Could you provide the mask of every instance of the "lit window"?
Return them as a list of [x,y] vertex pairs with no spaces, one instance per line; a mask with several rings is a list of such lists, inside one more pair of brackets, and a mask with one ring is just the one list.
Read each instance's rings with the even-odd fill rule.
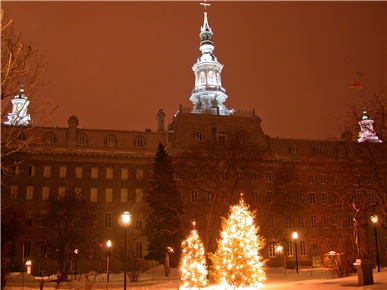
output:
[[75,169],[75,178],[80,179],[82,178],[83,168],[79,166],[76,166]]
[[46,177],[50,177],[51,175],[51,166],[49,165],[45,165],[43,168],[43,176]]
[[28,168],[27,175],[31,177],[35,176],[35,166],[33,165],[29,165]]
[[18,186],[16,185],[11,185],[10,190],[10,199],[15,200],[17,199],[18,191]]
[[208,73],[208,84],[214,84],[214,73],[211,69]]
[[203,85],[206,83],[205,78],[205,74],[202,70],[200,73],[200,84]]
[[107,167],[106,170],[106,179],[113,179],[113,168],[111,167]]
[[141,169],[136,169],[136,180],[141,181],[143,178],[143,170]]
[[121,180],[128,180],[128,168],[121,168]]
[[66,187],[58,187],[58,198],[63,198],[65,196],[66,192]]
[[293,256],[293,244],[294,244],[292,240],[288,240],[288,250],[287,255],[289,256]]
[[304,240],[300,240],[300,254],[301,256],[305,256],[306,254],[306,241]]
[[120,193],[120,201],[123,203],[127,203],[128,201],[128,189],[126,188],[121,188]]
[[98,179],[98,167],[92,167],[91,170],[91,178],[94,179]]
[[49,200],[50,188],[49,186],[43,186],[42,189],[42,200],[45,201]]
[[59,177],[61,178],[65,178],[67,175],[67,167],[65,166],[60,166],[59,169]]
[[31,200],[33,199],[34,187],[32,186],[27,186],[26,189],[26,200]]
[[142,203],[143,201],[143,190],[138,188],[136,188],[136,203]]
[[105,202],[110,203],[112,202],[113,196],[113,189],[111,188],[106,188],[105,191]]
[[98,189],[96,188],[91,188],[90,191],[90,201],[93,202],[97,202],[98,198]]
[[269,241],[269,256],[271,257],[275,257],[275,241]]

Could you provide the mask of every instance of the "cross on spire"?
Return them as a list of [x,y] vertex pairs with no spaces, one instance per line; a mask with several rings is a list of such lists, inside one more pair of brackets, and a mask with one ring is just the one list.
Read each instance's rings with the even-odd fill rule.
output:
[[212,5],[208,3],[207,4],[206,0],[203,2],[205,3],[201,2],[200,5],[204,6],[204,10],[206,11],[206,7]]

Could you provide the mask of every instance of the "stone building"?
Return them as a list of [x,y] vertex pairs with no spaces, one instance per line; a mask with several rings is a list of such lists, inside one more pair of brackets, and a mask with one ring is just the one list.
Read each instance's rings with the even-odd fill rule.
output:
[[[68,248],[70,268],[73,272],[106,271],[106,254],[111,252],[111,268],[114,273],[122,270],[124,231],[118,222],[123,211],[131,212],[131,224],[127,231],[131,257],[140,260],[145,257],[147,242],[141,231],[144,227],[148,210],[144,197],[146,190],[145,180],[160,142],[166,147],[175,164],[175,180],[184,203],[183,209],[187,223],[195,220],[208,252],[214,250],[219,233],[221,217],[226,215],[230,204],[236,203],[241,193],[252,210],[256,210],[256,221],[266,242],[262,252],[269,265],[294,267],[297,259],[301,266],[314,266],[327,265],[338,256],[351,262],[357,257],[353,237],[354,206],[365,210],[368,216],[378,214],[380,218],[377,224],[380,260],[383,265],[387,265],[386,166],[387,147],[374,132],[360,136],[361,142],[356,142],[347,134],[343,140],[321,140],[272,138],[264,133],[260,124],[261,120],[254,111],[236,111],[225,106],[227,95],[221,80],[222,66],[213,53],[212,33],[206,11],[200,33],[200,55],[193,67],[195,79],[191,97],[193,108],[184,108],[180,106],[171,123],[166,127],[164,123],[165,114],[161,109],[157,114],[156,131],[126,131],[82,128],[76,115],[68,118],[68,127],[35,127],[26,122],[14,123],[17,107],[13,109],[9,122],[2,124],[3,175],[2,180],[2,206],[13,205],[23,221],[24,243],[15,242],[9,254],[9,260],[15,270],[23,268],[23,261],[30,259],[33,264],[33,274],[54,274],[58,269],[59,245],[50,241],[51,230],[47,221],[50,209],[50,196],[63,196],[69,193],[78,194],[94,205],[92,210],[87,212],[87,218],[75,217],[71,220],[71,227],[84,229],[87,234],[80,239],[74,239],[72,246]],[[371,257],[375,259],[375,239],[371,221],[368,228]],[[360,124],[362,132],[374,129],[366,112]],[[28,146],[9,154],[17,144],[26,142]],[[106,240],[112,241],[112,247],[107,249]],[[20,93],[27,107],[27,97]],[[298,233],[298,239],[292,237],[293,231]],[[22,114],[28,114],[25,106]]]

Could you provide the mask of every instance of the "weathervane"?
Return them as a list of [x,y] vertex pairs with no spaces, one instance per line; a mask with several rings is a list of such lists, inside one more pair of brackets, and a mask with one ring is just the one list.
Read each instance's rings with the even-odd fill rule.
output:
[[199,4],[204,6],[204,10],[206,11],[206,7],[212,5],[208,3],[207,4],[206,0],[204,2],[204,3],[202,2]]

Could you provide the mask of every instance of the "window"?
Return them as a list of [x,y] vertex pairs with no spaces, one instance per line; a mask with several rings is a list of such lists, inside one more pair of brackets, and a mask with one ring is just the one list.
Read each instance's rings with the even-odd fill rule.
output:
[[317,146],[316,149],[316,154],[321,154],[322,152],[322,147],[321,146]]
[[112,213],[108,212],[105,212],[105,228],[111,228],[112,217]]
[[338,154],[340,156],[344,156],[345,155],[345,151],[344,147],[339,147]]
[[336,220],[336,227],[339,228],[341,227],[341,215],[340,214],[336,214],[335,218]]
[[298,146],[296,145],[292,145],[291,148],[291,154],[298,154],[299,153]]
[[88,140],[86,135],[82,134],[78,136],[78,145],[81,146],[87,146]]
[[120,193],[120,201],[123,203],[127,203],[128,201],[128,189],[126,188],[121,188]]
[[98,189],[96,188],[91,188],[90,191],[90,201],[93,202],[97,202],[98,198]]
[[322,184],[326,184],[326,175],[325,174],[321,174],[320,177],[320,183]]
[[19,165],[13,165],[15,166],[11,166],[10,169],[10,175],[15,176],[19,175]]
[[367,185],[372,185],[372,176],[367,176]]
[[113,168],[111,167],[107,167],[106,170],[106,179],[113,179]]
[[91,170],[91,178],[94,179],[98,179],[98,167],[92,167]]
[[357,197],[359,204],[363,204],[363,196],[362,192],[358,192],[357,195]]
[[195,135],[196,142],[197,141],[203,141],[203,133],[201,131],[197,131]]
[[112,135],[110,135],[105,139],[105,143],[106,147],[110,147],[111,148],[116,146],[116,137]]
[[315,193],[314,192],[310,192],[310,204],[315,205],[316,204],[315,197]]
[[191,195],[191,201],[193,202],[197,202],[198,200],[198,191],[196,190],[192,190]]
[[135,245],[135,255],[136,259],[142,259],[143,257],[143,251],[142,242],[136,242]]
[[384,180],[383,175],[378,175],[378,180],[381,186],[382,185],[384,184]]
[[347,214],[347,223],[348,227],[352,228],[353,226],[353,214]]
[[43,177],[51,177],[51,167],[50,165],[47,165],[43,166]]
[[113,196],[113,189],[111,188],[106,188],[105,191],[105,202],[110,203],[112,202]]
[[256,203],[258,202],[258,192],[259,191],[255,190],[253,192],[253,202]]
[[317,247],[318,249],[318,240],[317,239],[313,239],[312,242],[312,248],[316,249]]
[[274,228],[274,220],[273,216],[269,216],[268,224],[269,228]]
[[61,178],[65,178],[67,175],[67,167],[65,166],[60,166],[59,169],[59,177]]
[[203,85],[206,83],[205,78],[205,74],[202,70],[200,73],[200,84]]
[[58,187],[58,198],[61,198],[65,196],[66,192],[66,187]]
[[141,181],[143,178],[143,170],[141,169],[137,169],[136,172],[136,180]]
[[266,182],[272,182],[272,172],[270,171],[266,171],[265,174],[265,178]]
[[289,192],[284,192],[284,200],[285,204],[289,204],[290,202],[290,196]]
[[226,134],[224,130],[218,130],[218,142],[221,143],[225,143],[226,141]]
[[42,258],[47,258],[47,242],[45,241],[40,241],[39,246],[39,257]]
[[175,170],[175,180],[181,180],[182,179],[181,175],[181,171],[179,170]]
[[239,134],[239,139],[240,143],[245,143],[246,141],[246,135],[244,133],[240,133],[242,134]]
[[136,203],[142,203],[143,201],[143,190],[138,188],[136,188]]
[[368,200],[370,205],[375,204],[375,201],[374,192],[368,192]]
[[293,256],[293,242],[292,240],[288,240],[288,248],[287,246],[288,250],[287,255],[289,256]]
[[207,202],[210,203],[212,202],[212,195],[210,191],[208,189],[207,192]]
[[91,227],[95,227],[97,219],[97,213],[95,212],[91,212],[90,215],[90,220],[91,224],[90,222]]
[[251,181],[255,182],[256,180],[257,182],[257,172],[251,172]]
[[349,192],[347,192],[346,195],[347,199],[347,203],[351,203],[352,201],[352,194]]
[[299,228],[304,228],[304,216],[303,215],[300,215],[298,216]]
[[338,178],[335,176],[333,176],[332,179],[332,183],[335,185],[339,184],[338,183]]
[[49,200],[50,191],[50,187],[48,186],[43,186],[42,189],[42,200],[45,201]]
[[271,190],[267,190],[266,193],[267,199],[271,199],[273,195],[273,191]]
[[11,185],[10,190],[10,198],[11,200],[15,200],[17,199],[18,191],[18,186],[16,185]]
[[327,203],[328,205],[328,193],[326,192],[322,192],[322,204],[326,205]]
[[304,240],[300,240],[300,254],[301,256],[305,256],[306,254],[306,241]]
[[222,191],[223,195],[222,193],[223,199],[224,202],[228,202],[228,191],[224,190]]
[[301,175],[300,174],[296,174],[295,178],[295,182],[298,184],[302,183],[301,182]]
[[313,184],[314,182],[314,175],[310,174],[308,176],[308,182],[309,184]]
[[76,166],[75,169],[75,178],[79,179],[83,178],[82,177],[83,168],[79,166]]
[[212,171],[211,170],[207,170],[206,172],[206,176],[207,180],[212,180]]
[[121,168],[121,180],[128,180],[128,175],[129,177],[128,172],[128,168]]
[[275,257],[275,241],[269,241],[269,256],[271,257]]
[[27,211],[26,214],[26,221],[25,223],[26,227],[32,227],[32,213],[31,211]]
[[312,214],[311,217],[311,228],[317,228],[317,216],[314,214]]
[[297,198],[298,204],[303,204],[303,194],[301,193],[297,193]]
[[33,199],[34,187],[32,186],[27,186],[26,189],[26,200],[31,200]]
[[145,143],[143,138],[142,137],[138,137],[135,142],[135,146],[138,148],[143,148]]
[[290,229],[291,227],[291,218],[288,214],[285,218],[285,225],[287,229]]
[[30,178],[31,177],[35,176],[35,166],[33,165],[29,165],[27,169],[27,174]]
[[46,212],[41,212],[41,227],[43,228],[47,228],[48,226],[48,213]]
[[214,73],[211,69],[208,73],[208,84],[214,84]]
[[51,132],[50,132],[46,134],[44,138],[46,144],[53,144],[55,141],[55,135]]
[[328,215],[324,215],[324,228],[329,228],[330,226],[329,220],[329,216]]

